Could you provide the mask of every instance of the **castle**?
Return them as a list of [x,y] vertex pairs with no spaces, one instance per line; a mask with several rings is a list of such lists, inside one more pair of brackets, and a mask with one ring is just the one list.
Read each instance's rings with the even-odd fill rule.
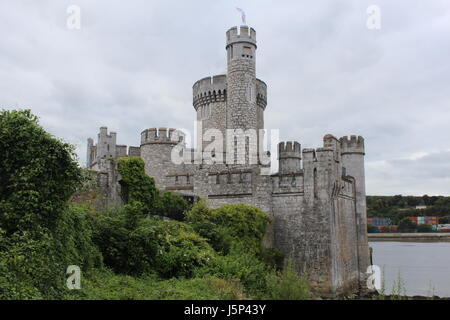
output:
[[246,203],[260,208],[272,218],[264,240],[264,246],[272,246],[293,257],[300,272],[307,272],[312,282],[325,292],[340,293],[356,289],[364,280],[364,275],[369,264],[369,250],[367,238],[364,162],[364,139],[359,136],[336,138],[328,133],[323,139],[323,147],[303,150],[298,142],[282,142],[278,144],[279,173],[268,174],[267,152],[263,150],[264,130],[264,112],[267,105],[267,85],[256,77],[256,31],[248,26],[232,27],[226,32],[227,74],[203,78],[193,84],[193,105],[198,123],[196,149],[187,149],[184,133],[174,129],[152,128],[141,131],[141,147],[128,147],[116,144],[116,132],[108,134],[106,126],[101,128],[96,146],[92,139],[88,138],[87,167],[97,172],[99,183],[110,203],[123,203],[120,197],[120,176],[111,158],[139,156],[144,160],[146,173],[154,178],[157,186],[162,190],[171,190],[186,197],[204,199],[211,208],[227,204]]

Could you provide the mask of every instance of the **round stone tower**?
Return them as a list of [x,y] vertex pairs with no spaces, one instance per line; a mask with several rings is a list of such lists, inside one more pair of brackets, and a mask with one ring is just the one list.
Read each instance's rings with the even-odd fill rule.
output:
[[298,172],[301,170],[301,146],[297,141],[292,142],[288,141],[289,142],[280,142],[278,145],[279,172],[279,173],[284,174]]
[[144,130],[141,134],[141,156],[145,163],[145,170],[148,175],[154,177],[156,185],[160,189],[164,190],[168,183],[167,175],[178,167],[172,160],[172,149],[178,144],[180,140],[178,136],[174,136],[175,129],[161,128],[151,128]]
[[237,26],[228,30],[226,34],[227,66],[228,107],[227,110],[227,127],[231,129],[241,129],[245,130],[250,129],[258,129],[257,117],[256,88],[256,33],[254,29],[247,26],[240,26],[239,32]]
[[196,82],[193,86],[193,105],[197,114],[196,118],[198,127],[197,136],[199,138],[201,137],[200,132],[204,135],[203,142],[197,140],[197,146],[202,145],[202,151],[210,142],[204,140],[209,140],[208,133],[208,129],[215,129],[219,130],[225,139],[226,127],[227,88],[226,75],[216,75],[216,76],[204,78]]
[[[197,147],[206,152],[207,147],[215,137],[214,132],[221,132],[223,139],[223,151],[231,153],[249,153],[250,149],[259,152],[262,148],[263,137],[259,130],[264,128],[264,113],[267,103],[267,87],[264,82],[256,78],[255,62],[256,58],[256,33],[254,29],[247,26],[231,27],[226,33],[227,74],[204,78],[196,82],[193,86],[193,105],[197,113]],[[256,130],[251,134],[252,139],[256,136],[257,146],[250,146],[250,135],[242,137],[239,133],[239,139],[248,139],[246,143],[237,143],[236,138],[232,138],[227,143],[227,129]],[[233,150],[226,150],[232,146]]]

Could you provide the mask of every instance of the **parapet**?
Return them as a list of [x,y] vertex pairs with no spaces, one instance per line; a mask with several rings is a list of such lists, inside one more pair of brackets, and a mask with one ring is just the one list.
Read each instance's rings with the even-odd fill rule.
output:
[[236,26],[229,29],[226,33],[226,45],[227,47],[232,44],[234,43],[245,42],[253,44],[256,48],[256,31],[252,28],[243,25],[239,27],[239,32],[238,34],[238,29]]
[[173,128],[150,128],[142,131],[141,136],[141,146],[147,144],[171,144],[175,145],[184,140],[184,136],[181,131],[177,130]]
[[349,136],[351,137],[345,136],[340,138],[341,149],[341,153],[342,155],[347,154],[359,154],[364,155],[365,153],[364,145],[364,141],[363,137],[354,135]]
[[129,147],[128,156],[133,157],[140,157],[140,147],[131,146]]
[[278,145],[278,159],[293,158],[297,158],[301,159],[301,144],[295,141],[292,142],[290,141],[287,142],[280,142]]
[[299,143],[294,141],[290,141],[286,142],[280,142],[278,145],[279,172],[278,173],[283,174],[295,172],[299,172],[301,169],[301,147]]
[[207,77],[200,80],[194,83],[193,88],[193,105],[196,110],[200,106],[208,103],[215,102],[226,101],[226,96],[227,82],[226,75],[222,74],[211,77]]
[[258,105],[264,109],[266,108],[267,104],[267,87],[266,83],[259,79],[256,79],[256,86],[257,98],[256,100]]

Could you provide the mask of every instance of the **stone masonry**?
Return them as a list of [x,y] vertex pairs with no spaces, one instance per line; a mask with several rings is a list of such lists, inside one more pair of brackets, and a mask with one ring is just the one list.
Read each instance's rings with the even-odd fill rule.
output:
[[[262,146],[262,136],[251,137],[245,130],[259,130],[264,128],[264,112],[267,105],[267,85],[256,77],[256,31],[252,28],[242,26],[229,29],[226,34],[227,74],[203,78],[193,84],[193,105],[197,115],[197,150],[189,149],[185,146],[184,133],[174,129],[160,128],[150,128],[141,132],[141,147],[128,147],[116,144],[116,134],[101,127],[96,146],[92,139],[88,139],[87,167],[99,173],[99,183],[107,196],[110,204],[124,203],[120,196],[120,175],[110,159],[129,156],[140,156],[145,161],[147,174],[154,178],[157,186],[162,190],[170,190],[187,197],[199,197],[205,200],[210,207],[242,203],[253,205],[266,212],[272,218],[264,242],[264,246],[272,246],[293,257],[299,272],[306,272],[318,289],[328,293],[336,294],[356,291],[364,280],[364,275],[369,264],[369,250],[367,239],[364,162],[364,139],[359,136],[337,138],[329,134],[324,136],[322,147],[314,149],[302,149],[298,141],[281,142],[278,146],[279,172],[274,174],[265,174],[268,164],[261,162],[261,155],[267,155]],[[227,134],[232,132],[245,131],[234,136]],[[224,141],[217,140],[217,135],[223,135]],[[174,162],[174,155],[181,160]],[[211,135],[211,129],[217,130]]]

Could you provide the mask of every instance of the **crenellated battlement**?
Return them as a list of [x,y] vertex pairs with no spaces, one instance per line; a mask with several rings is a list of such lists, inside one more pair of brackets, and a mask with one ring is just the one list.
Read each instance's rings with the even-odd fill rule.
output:
[[141,145],[150,144],[173,144],[173,145],[177,144],[184,139],[183,134],[179,131],[173,128],[150,128],[145,130],[141,134]]
[[349,154],[360,154],[364,155],[365,154],[364,141],[363,137],[354,135],[349,136],[351,137],[345,136],[340,138],[341,152],[342,155]]
[[301,167],[301,146],[299,142],[293,141],[286,142],[280,142],[278,145],[279,172],[283,174],[290,172],[296,172],[300,171]]
[[208,182],[211,189],[211,195],[209,195],[213,197],[228,196],[244,196],[252,194],[252,170],[241,169],[243,170],[229,170],[213,172],[208,172]]
[[193,88],[193,107],[197,110],[199,106],[214,102],[221,102],[226,101],[226,94],[227,84],[226,75],[216,75],[216,76],[204,78],[194,83]]
[[286,142],[280,142],[278,145],[278,150],[279,154],[278,155],[279,159],[295,157],[293,158],[301,158],[301,144],[295,141],[288,141]]
[[256,32],[253,28],[249,28],[249,27],[244,25],[239,28],[236,26],[229,29],[226,33],[226,40],[227,47],[232,44],[234,43],[245,42],[249,42],[256,46]]
[[334,154],[335,150],[333,148],[325,147],[321,147],[315,149],[311,148],[307,148],[303,149],[302,153],[303,159],[303,165],[304,167],[309,165],[312,163],[316,163],[327,162],[334,159]]

